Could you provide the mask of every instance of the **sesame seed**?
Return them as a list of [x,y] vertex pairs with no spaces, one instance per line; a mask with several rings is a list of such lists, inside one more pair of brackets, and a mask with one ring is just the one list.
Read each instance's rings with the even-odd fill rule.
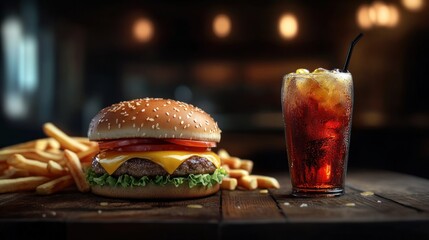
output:
[[134,122],[133,124],[133,128],[137,127],[136,126]]
[[169,112],[164,113],[168,116],[170,115]]
[[160,116],[158,114],[154,116],[157,118]]
[[151,129],[155,129],[155,125],[150,126],[153,128]]
[[154,107],[153,112],[156,112],[158,110],[155,108]]
[[182,126],[184,123],[183,119],[180,123]]
[[180,116],[177,118],[182,119],[182,117]]
[[192,121],[195,123],[197,123],[197,120],[195,119]]
[[174,130],[177,131],[177,127],[175,126],[174,125]]
[[170,118],[166,121],[169,123],[170,123],[171,119]]
[[141,112],[145,112],[145,109],[142,109]]
[[121,123],[119,123],[118,126],[118,128],[121,128]]
[[176,114],[175,115],[174,113],[173,118],[176,118]]
[[141,123],[140,125],[141,129],[144,125],[144,123]]
[[134,116],[133,115],[132,120],[135,120],[137,118]]
[[149,106],[151,104],[147,103],[146,102],[146,106]]
[[167,104],[171,104],[171,101],[167,101]]

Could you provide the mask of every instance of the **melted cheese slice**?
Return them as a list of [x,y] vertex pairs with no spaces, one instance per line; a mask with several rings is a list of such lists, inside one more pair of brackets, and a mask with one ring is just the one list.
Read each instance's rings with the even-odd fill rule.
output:
[[139,152],[119,152],[109,151],[107,152],[103,152],[97,155],[97,159],[101,165],[106,171],[110,175],[114,172],[125,162],[130,159],[134,158],[138,158],[147,159],[161,166],[171,175],[184,161],[193,156],[197,156],[206,158],[211,162],[218,168],[220,167],[220,159],[218,155],[212,152],[200,152],[178,151],[161,151]]

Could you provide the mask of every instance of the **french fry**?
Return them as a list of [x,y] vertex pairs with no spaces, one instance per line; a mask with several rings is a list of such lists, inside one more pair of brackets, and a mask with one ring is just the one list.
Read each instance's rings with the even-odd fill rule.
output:
[[54,154],[59,156],[63,156],[63,150],[60,149],[50,148],[44,151],[47,153]]
[[90,141],[87,137],[75,137],[77,136],[73,137],[72,138],[85,145],[89,147],[93,147],[97,146],[98,148],[98,143],[94,141]]
[[76,152],[84,151],[88,149],[88,146],[87,146],[72,138],[55,126],[54,124],[50,123],[46,123],[43,125],[43,129],[45,133],[45,134],[57,140],[64,149],[68,149],[73,151]]
[[218,155],[221,159],[225,158],[229,158],[230,156],[230,155],[225,149],[221,149],[218,151]]
[[243,159],[241,159],[241,163],[239,168],[242,169],[243,169],[249,172],[249,174],[252,172],[254,163],[252,162],[254,161]]
[[238,169],[240,167],[241,163],[241,162],[240,158],[234,157],[230,157],[226,158],[221,158],[222,165],[223,164],[225,164],[229,166],[230,168],[234,169]]
[[41,162],[36,160],[30,159],[25,158],[23,155],[17,154],[15,154],[7,160],[8,164],[17,168],[23,169],[27,170],[30,174],[32,174],[40,176],[51,176],[51,175],[48,171],[47,167],[47,163]]
[[38,186],[50,180],[50,178],[42,176],[30,176],[32,177],[27,177],[11,179],[0,179],[0,193],[14,192],[21,191],[33,190]]
[[267,176],[257,175],[251,175],[248,177],[255,178],[257,181],[258,188],[272,188],[279,189],[280,187],[280,186],[279,182],[275,178]]
[[52,175],[59,176],[67,174],[67,170],[62,166],[58,163],[52,160],[49,160],[47,164],[47,168],[48,172]]
[[240,186],[244,188],[249,190],[253,190],[257,188],[258,186],[256,178],[253,178],[249,176],[244,176],[236,180],[238,181],[238,186]]
[[245,170],[241,169],[230,169],[229,173],[229,177],[236,178],[240,178],[246,176],[250,175],[249,174],[249,172]]
[[13,178],[26,177],[30,176],[30,174],[27,170],[23,169],[16,168],[12,166],[9,166],[9,168],[5,170],[4,171],[2,175],[0,175],[0,179],[8,179]]
[[48,139],[38,139],[35,141],[35,145],[34,148],[38,150],[46,150],[46,149],[48,146]]
[[53,138],[48,138],[48,149],[60,149],[61,146],[59,142]]
[[36,149],[26,149],[22,148],[24,149],[11,149],[1,150],[0,153],[0,162],[6,160],[10,157],[15,154],[20,154],[28,158],[39,160],[45,162],[52,160],[59,161],[63,159],[62,154],[55,154]]
[[28,152],[33,152],[36,150],[29,148],[5,148],[7,149],[0,150],[0,161],[5,161],[10,157],[15,154],[20,154]]
[[94,156],[99,152],[98,143],[97,146],[89,147],[87,150],[77,153],[78,158],[83,162],[89,161],[93,161],[91,160],[95,157]]
[[222,182],[220,187],[222,188],[220,189],[229,190],[235,190],[237,186],[237,180],[236,178],[232,178],[227,177],[223,178]]
[[36,191],[37,194],[42,195],[47,195],[52,194],[72,185],[74,183],[73,179],[70,175],[66,175],[52,180],[41,185],[37,186]]
[[82,169],[81,163],[77,155],[73,152],[69,150],[65,150],[64,153],[67,165],[79,191],[84,192],[88,192],[90,189],[88,182],[86,180],[84,173]]
[[228,173],[230,171],[230,167],[228,165],[224,164],[220,166],[222,167],[220,168],[222,168]]
[[63,154],[61,153],[57,153],[57,154],[39,150],[38,149],[34,149],[36,150],[21,153],[21,155],[26,156],[24,157],[30,158],[44,162],[48,162],[50,160],[58,161],[59,162],[63,160]]
[[32,140],[30,141],[29,141],[12,145],[4,147],[0,149],[0,152],[4,150],[19,149],[30,149],[34,148],[36,140]]
[[4,174],[1,178],[1,179],[10,178],[15,178],[26,177],[30,176],[30,172],[29,174],[28,170],[18,168],[11,166],[6,170],[5,169]]

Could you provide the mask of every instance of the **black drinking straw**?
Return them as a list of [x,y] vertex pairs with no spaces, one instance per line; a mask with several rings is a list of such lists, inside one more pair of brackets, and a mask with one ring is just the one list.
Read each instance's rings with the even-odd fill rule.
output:
[[346,59],[345,66],[344,64],[343,72],[347,72],[350,60],[352,53],[354,47],[363,35],[363,33],[361,33],[352,41],[350,46],[348,52]]

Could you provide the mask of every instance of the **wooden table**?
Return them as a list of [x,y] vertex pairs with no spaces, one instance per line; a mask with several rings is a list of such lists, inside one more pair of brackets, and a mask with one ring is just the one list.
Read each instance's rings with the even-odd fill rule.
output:
[[[341,197],[312,199],[291,197],[289,179],[286,173],[272,174],[280,180],[282,188],[278,190],[271,190],[267,193],[259,190],[251,191],[223,191],[207,198],[179,201],[137,201],[103,198],[88,194],[82,194],[73,189],[50,196],[38,196],[31,192],[23,193],[0,194],[0,239],[127,239],[233,239],[322,239],[335,237],[342,239],[429,239],[429,180],[402,174],[384,171],[367,171],[350,171],[347,180],[347,194]],[[367,194],[362,192],[374,192]]]

